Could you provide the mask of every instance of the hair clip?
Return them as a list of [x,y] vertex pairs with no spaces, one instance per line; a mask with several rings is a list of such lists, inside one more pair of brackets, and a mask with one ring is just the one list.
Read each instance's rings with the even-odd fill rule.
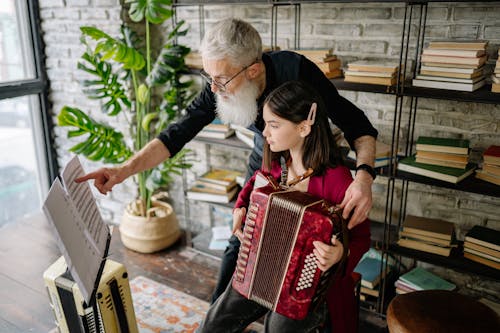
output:
[[308,125],[311,126],[314,124],[315,120],[317,107],[317,103],[313,102],[310,109],[308,116],[306,122],[307,120]]

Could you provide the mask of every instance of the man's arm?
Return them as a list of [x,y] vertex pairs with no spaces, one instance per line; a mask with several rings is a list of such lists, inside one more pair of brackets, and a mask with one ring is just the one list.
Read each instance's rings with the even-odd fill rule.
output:
[[155,138],[130,158],[126,162],[119,166],[111,168],[101,168],[76,179],[75,182],[82,182],[90,179],[94,179],[94,185],[102,194],[106,194],[111,191],[113,186],[122,182],[127,178],[139,172],[153,168],[165,160],[170,157],[170,152],[160,140]]
[[[340,205],[343,209],[343,217],[348,218],[354,208],[354,212],[349,222],[348,228],[350,229],[364,221],[367,217],[372,205],[372,196],[371,187],[373,182],[373,178],[367,170],[360,169],[356,174],[354,180],[346,191],[344,199]],[[356,153],[356,166],[366,164],[372,167],[374,166],[375,150],[375,138],[371,136],[368,135],[357,138],[354,142]]]

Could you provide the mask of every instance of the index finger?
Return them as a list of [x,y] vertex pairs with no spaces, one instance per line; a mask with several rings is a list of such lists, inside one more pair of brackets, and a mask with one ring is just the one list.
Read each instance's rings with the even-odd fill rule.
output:
[[96,179],[98,174],[97,172],[93,172],[89,173],[77,178],[75,178],[75,182],[79,183],[92,179]]

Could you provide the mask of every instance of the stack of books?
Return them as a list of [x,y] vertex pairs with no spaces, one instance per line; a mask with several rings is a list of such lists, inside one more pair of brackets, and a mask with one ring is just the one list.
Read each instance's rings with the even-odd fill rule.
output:
[[481,226],[475,226],[466,233],[464,243],[464,257],[479,263],[489,266],[498,270],[500,269],[500,231]]
[[194,184],[190,187],[186,194],[188,199],[224,203],[229,203],[235,196],[238,190],[236,181],[236,177],[242,175],[242,172],[224,169],[213,169],[198,177]]
[[422,65],[419,73],[413,81],[413,86],[464,91],[473,91],[483,86],[486,82],[483,67],[487,59],[486,48],[488,41],[447,41],[439,42],[429,42],[428,47],[423,50],[421,58]]
[[396,291],[397,294],[403,294],[415,291],[426,290],[454,290],[456,287],[456,285],[448,281],[447,281],[423,268],[419,267],[415,267],[415,268],[400,276],[395,283]]
[[224,139],[234,135],[235,131],[230,125],[221,123],[217,118],[211,123],[205,126],[197,135],[197,137],[206,138]]
[[402,229],[400,232],[397,244],[401,246],[417,250],[444,256],[449,256],[452,248],[456,246],[455,227],[453,223],[441,220],[407,215],[403,223]]
[[476,170],[476,177],[485,181],[490,182],[497,185],[500,185],[500,146],[494,145],[488,147],[483,154],[483,166],[481,170]]
[[404,171],[452,183],[457,183],[473,173],[476,166],[468,162],[469,152],[469,141],[465,139],[443,138],[430,137],[420,136],[417,140],[416,145],[417,155],[407,157],[400,160],[398,164],[398,170]]
[[376,300],[379,296],[381,280],[385,278],[390,273],[392,268],[389,264],[385,267],[382,267],[382,254],[372,247],[362,258],[353,271],[360,273],[362,278],[361,283],[361,289],[360,291],[362,300]]
[[303,55],[317,65],[327,78],[331,79],[343,76],[342,75],[341,64],[341,60],[334,54],[332,49],[322,50],[294,50],[294,52],[298,53]]
[[384,85],[389,86],[397,84],[397,76],[399,65],[394,63],[367,61],[356,61],[348,64],[347,69],[344,74],[346,82],[351,82],[373,84]]
[[254,148],[254,137],[255,133],[252,131],[242,126],[233,124],[230,124],[230,128],[232,128],[235,132],[236,137],[241,141],[247,145],[252,148]]
[[496,93],[500,93],[500,49],[499,47],[498,54],[498,58],[497,58],[495,67],[491,77],[492,79],[492,86],[491,91]]

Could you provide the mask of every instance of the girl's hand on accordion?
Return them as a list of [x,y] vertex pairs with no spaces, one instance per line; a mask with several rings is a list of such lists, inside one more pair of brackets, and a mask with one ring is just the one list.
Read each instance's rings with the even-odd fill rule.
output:
[[232,231],[234,235],[238,238],[241,243],[243,240],[242,222],[243,218],[246,214],[246,208],[242,207],[243,208],[237,208],[233,210],[233,227]]
[[342,243],[336,239],[334,234],[331,239],[331,245],[317,241],[313,242],[314,248],[313,252],[317,259],[316,261],[319,269],[324,272],[331,268],[335,264],[341,260],[344,249]]

